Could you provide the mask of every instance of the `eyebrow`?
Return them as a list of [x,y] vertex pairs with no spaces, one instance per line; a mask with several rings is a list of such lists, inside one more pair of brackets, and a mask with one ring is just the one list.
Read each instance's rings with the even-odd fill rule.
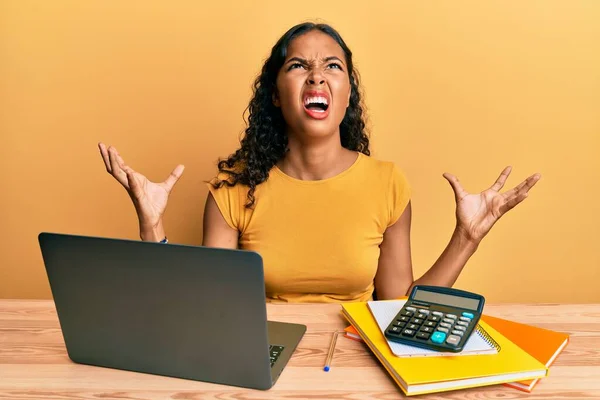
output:
[[[305,59],[298,57],[292,57],[284,64],[287,64],[294,61],[300,63],[304,65],[308,65],[308,61]],[[331,60],[336,60],[342,63],[343,64],[345,64],[339,57],[335,56],[330,56],[323,59],[324,62],[333,61]]]

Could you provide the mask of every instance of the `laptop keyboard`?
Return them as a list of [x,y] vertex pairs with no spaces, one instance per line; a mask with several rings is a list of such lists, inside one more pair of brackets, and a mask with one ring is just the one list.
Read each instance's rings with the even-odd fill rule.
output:
[[284,349],[284,346],[270,345],[269,348],[270,360],[270,364],[272,368],[274,364],[282,353]]

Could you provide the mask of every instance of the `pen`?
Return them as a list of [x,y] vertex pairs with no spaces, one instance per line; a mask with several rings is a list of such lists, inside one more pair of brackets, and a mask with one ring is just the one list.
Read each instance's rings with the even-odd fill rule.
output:
[[335,348],[336,341],[337,339],[338,333],[339,332],[335,331],[332,336],[331,342],[324,368],[324,371],[328,372],[330,369],[331,363],[332,361]]

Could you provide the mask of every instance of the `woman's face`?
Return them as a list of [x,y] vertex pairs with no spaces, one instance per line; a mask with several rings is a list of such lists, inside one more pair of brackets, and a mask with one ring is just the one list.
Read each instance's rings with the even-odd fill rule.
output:
[[280,107],[290,133],[318,137],[337,134],[349,103],[351,89],[344,51],[335,40],[328,35],[318,30],[313,30],[293,40],[289,45],[286,59],[277,76],[277,92],[274,98],[274,104]]

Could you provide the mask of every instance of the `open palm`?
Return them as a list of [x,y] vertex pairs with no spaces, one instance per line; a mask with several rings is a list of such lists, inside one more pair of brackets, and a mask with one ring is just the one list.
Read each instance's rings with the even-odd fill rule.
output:
[[158,222],[164,213],[169,198],[170,190],[166,182],[156,183],[151,181],[141,174],[130,169],[130,167],[125,166],[128,180],[129,189],[128,191],[133,200],[139,215],[143,215],[147,218],[149,223]]
[[166,208],[169,196],[175,184],[181,176],[184,169],[184,165],[178,165],[164,182],[157,183],[151,181],[140,173],[135,171],[125,163],[115,148],[111,146],[107,149],[103,143],[99,143],[99,148],[107,170],[127,191],[133,202],[135,207],[141,224],[147,226],[155,226],[160,220]]
[[502,172],[494,184],[489,188],[478,194],[470,194],[464,190],[458,179],[454,175],[446,173],[443,175],[449,182],[455,194],[456,206],[457,227],[467,235],[468,239],[477,243],[482,240],[496,222],[507,212],[523,201],[528,195],[529,190],[534,186],[541,177],[539,173],[532,175],[511,190],[504,193],[499,192],[503,187],[511,171],[512,167],[506,167]]

